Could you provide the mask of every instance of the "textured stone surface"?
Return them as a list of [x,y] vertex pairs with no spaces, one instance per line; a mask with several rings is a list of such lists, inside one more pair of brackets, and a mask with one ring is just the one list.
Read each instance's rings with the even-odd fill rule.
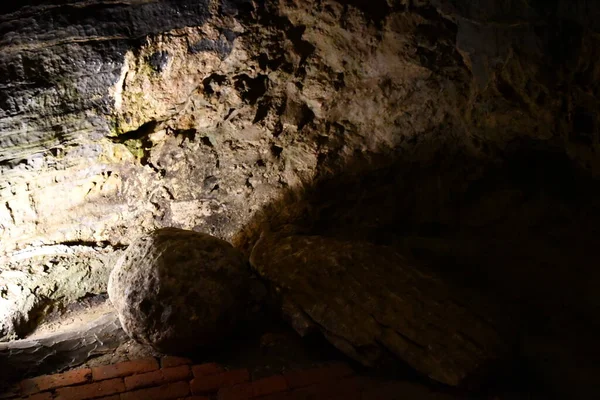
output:
[[27,336],[38,324],[43,316],[50,311],[57,311],[85,296],[106,292],[106,284],[111,269],[121,251],[110,246],[96,247],[77,245],[68,246],[62,245],[40,247],[16,253],[9,257],[0,258],[2,265],[0,269],[0,341],[4,341]]
[[164,353],[183,353],[211,346],[229,335],[245,314],[248,302],[250,274],[246,261],[240,252],[224,241],[206,234],[171,228],[163,228],[136,240],[125,252],[111,273],[108,285],[109,297],[118,312],[124,330],[136,341],[147,344]]
[[478,315],[465,301],[465,295],[450,287],[429,271],[415,266],[391,248],[358,242],[346,242],[318,236],[293,236],[263,235],[253,249],[251,263],[258,273],[273,285],[284,303],[292,304],[298,312],[289,313],[289,308],[282,309],[299,333],[305,333],[306,325],[319,330],[333,345],[354,359],[368,366],[375,366],[388,358],[390,354],[408,363],[418,371],[437,381],[454,386],[476,383],[494,363],[507,356],[514,337],[503,337],[496,326],[498,322]]
[[[564,315],[583,322],[586,331],[596,332],[599,307],[597,256],[600,197],[597,178],[600,169],[598,129],[600,67],[598,25],[600,3],[588,1],[400,0],[251,1],[241,0],[174,1],[23,1],[0,5],[0,249],[0,305],[4,306],[0,337],[23,337],[51,305],[61,306],[61,294],[53,290],[55,281],[75,298],[82,294],[71,281],[94,293],[105,290],[107,261],[100,254],[127,246],[138,236],[168,225],[208,232],[249,252],[264,226],[292,221],[309,233],[384,244],[408,250],[431,264],[445,277],[483,290],[499,304],[514,304],[527,315]],[[56,248],[68,249],[69,255],[20,258],[21,251],[37,253]],[[536,336],[553,337],[555,328],[528,326]],[[557,357],[557,376],[582,376],[559,372],[567,364]]]
[[0,383],[0,391],[3,391],[2,385],[20,378],[34,374],[52,373],[79,365],[91,358],[114,351],[127,337],[120,325],[116,313],[109,313],[90,323],[73,330],[48,335],[42,338],[31,340],[22,340],[5,343],[0,343],[0,369],[3,373]]
[[[540,191],[540,201],[512,183],[498,193],[484,178],[491,169],[502,168],[518,149],[534,164],[541,165],[530,151],[557,154],[582,169],[598,175],[598,61],[597,6],[585,1],[528,2],[513,0],[498,5],[491,1],[378,1],[368,5],[361,1],[290,2],[206,1],[91,2],[24,2],[4,10],[0,17],[0,219],[3,255],[12,256],[15,251],[56,245],[127,246],[136,236],[166,226],[200,230],[251,248],[246,232],[255,235],[262,212],[287,190],[298,191],[343,172],[359,177],[397,161],[405,162],[383,185],[397,184],[362,212],[366,221],[371,209],[382,211],[367,223],[380,229],[427,236],[437,226],[470,231],[472,222],[485,229],[526,209],[547,210],[537,221],[514,218],[524,237],[545,231],[543,219],[558,219],[564,232],[582,224],[564,209],[591,210],[598,204],[598,194],[583,193],[573,206]],[[567,304],[592,318],[600,305],[600,298],[581,273],[569,275],[563,257],[552,256],[529,275],[519,266],[509,274],[485,257],[486,251],[478,247],[476,265],[490,265],[487,273],[509,290],[518,281],[520,294],[533,304]],[[537,282],[541,270],[571,281],[557,296],[553,283]],[[563,253],[572,248],[567,233],[542,241],[542,248],[565,242]],[[596,220],[590,220],[581,235],[594,243]],[[542,166],[549,188],[566,165],[555,171]],[[595,274],[593,264],[582,257],[575,262],[587,273]],[[539,181],[525,164],[518,169],[528,182]],[[504,231],[491,233],[488,241],[513,237]],[[578,254],[590,255],[591,247],[578,240]],[[337,215],[340,220],[359,219],[359,214]],[[91,258],[81,253],[76,262],[90,263]],[[466,232],[465,242],[480,234]],[[588,179],[583,186],[598,186]],[[27,270],[27,262],[14,267]],[[397,208],[390,199],[401,199]]]

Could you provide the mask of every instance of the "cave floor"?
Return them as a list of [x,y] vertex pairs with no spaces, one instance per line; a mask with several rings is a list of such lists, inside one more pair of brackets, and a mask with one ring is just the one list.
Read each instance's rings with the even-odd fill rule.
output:
[[[98,329],[98,323],[91,320],[100,316],[114,318],[114,312],[106,299],[96,298],[81,302],[49,317],[22,343],[42,343],[46,340],[64,335],[78,336],[62,342],[54,340],[50,343],[61,343],[57,351],[67,352],[79,348],[71,343],[96,340],[106,345],[101,352],[89,352],[84,362],[52,366],[42,364],[12,381],[0,399],[28,398],[33,399],[174,399],[183,398],[206,399],[445,399],[530,399],[539,398],[522,388],[516,390],[496,389],[475,395],[439,386],[416,375],[408,368],[368,370],[346,358],[320,337],[301,338],[284,323],[266,315],[253,325],[242,328],[217,348],[182,358],[162,355],[123,336],[121,329]],[[114,340],[110,341],[102,334],[111,335]]]

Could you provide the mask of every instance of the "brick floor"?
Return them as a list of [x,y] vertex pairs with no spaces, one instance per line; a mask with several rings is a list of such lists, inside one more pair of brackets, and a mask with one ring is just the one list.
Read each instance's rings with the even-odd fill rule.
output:
[[406,393],[401,384],[355,375],[353,370],[345,364],[333,363],[310,369],[294,371],[255,380],[251,379],[249,371],[245,369],[228,370],[215,363],[192,365],[190,360],[184,358],[168,357],[159,360],[148,358],[95,368],[70,371],[62,374],[48,375],[25,380],[20,383],[19,392],[9,399],[72,400],[166,400],[170,399],[221,400],[295,400],[341,399],[353,400],[399,398],[439,399],[447,397],[428,396],[426,388],[416,398],[412,392],[408,397],[403,396],[402,391]]

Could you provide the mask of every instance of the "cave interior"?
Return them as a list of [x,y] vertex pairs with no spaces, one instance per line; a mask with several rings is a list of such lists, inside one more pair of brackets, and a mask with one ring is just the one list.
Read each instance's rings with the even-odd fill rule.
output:
[[[112,314],[106,286],[114,265],[138,236],[169,227],[206,233],[231,243],[244,255],[253,279],[260,281],[268,291],[252,319],[215,349],[201,351],[192,357],[247,362],[263,369],[267,363],[286,365],[330,357],[347,361],[365,374],[386,374],[430,387],[458,398],[595,398],[599,388],[600,347],[598,343],[600,302],[598,256],[600,240],[600,3],[582,0],[124,0],[24,0],[0,5],[0,370],[7,385],[24,378],[113,362],[125,346],[142,355],[149,351],[131,341],[117,324],[103,325],[102,346],[86,347],[96,328],[81,328],[95,318]],[[287,339],[276,358],[264,359],[255,342],[274,330]],[[309,317],[315,329],[303,331],[288,304]],[[402,337],[402,346],[385,335],[389,330]],[[55,338],[70,332],[68,345]]]

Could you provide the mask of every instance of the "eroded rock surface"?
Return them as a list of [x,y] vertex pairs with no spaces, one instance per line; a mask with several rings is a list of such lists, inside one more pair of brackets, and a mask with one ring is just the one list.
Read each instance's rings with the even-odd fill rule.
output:
[[26,337],[49,311],[59,311],[69,304],[89,295],[104,293],[110,272],[121,251],[108,246],[98,248],[80,245],[57,245],[40,247],[29,251],[18,252],[9,257],[0,258],[2,265],[0,269],[0,341]]
[[[380,1],[368,6],[358,1],[295,2],[207,1],[92,2],[61,2],[25,7],[29,2],[9,8],[0,17],[1,78],[0,121],[0,220],[3,254],[26,248],[82,241],[126,245],[139,235],[167,225],[201,230],[230,241],[266,205],[280,197],[282,190],[297,189],[349,169],[358,173],[381,166],[383,160],[400,159],[424,165],[462,153],[478,161],[477,167],[453,167],[468,187],[491,163],[502,163],[508,146],[521,146],[524,138],[560,150],[581,166],[596,172],[597,61],[592,7],[570,7],[564,0],[551,7],[514,0],[499,8],[489,1],[474,6],[467,1]],[[439,217],[439,206],[456,194],[448,193],[442,198],[419,203],[419,210],[406,210],[403,216],[419,213],[423,224]],[[426,185],[437,186],[448,192],[445,168]]]
[[127,336],[120,325],[116,312],[109,312],[96,320],[82,326],[67,331],[47,335],[39,338],[14,341],[7,343],[0,343],[0,370],[3,376],[0,380],[0,390],[4,394],[4,385],[27,376],[53,373],[79,365],[90,359],[113,351],[122,343],[127,340]]
[[316,236],[278,235],[264,234],[252,251],[251,262],[254,269],[269,282],[281,297],[284,312],[299,333],[305,334],[312,329],[320,330],[333,345],[351,357],[368,366],[377,366],[391,354],[433,379],[446,384],[456,386],[471,384],[485,376],[494,363],[507,356],[514,338],[503,336],[489,314],[480,317],[465,301],[465,296],[442,281],[429,270],[414,266],[392,248],[361,242],[350,242]]
[[[0,288],[3,304],[20,305],[3,320],[4,334],[23,337],[27,330],[13,327],[19,312],[33,322],[41,317],[57,275],[49,271],[28,279],[28,270],[41,271],[51,257],[18,258],[22,251],[34,253],[58,246],[77,250],[58,260],[75,273],[101,270],[90,252],[127,247],[138,236],[166,226],[209,232],[249,252],[265,225],[308,217],[305,224],[309,233],[404,247],[432,263],[444,275],[489,290],[499,304],[514,302],[535,316],[561,314],[578,319],[593,333],[599,309],[597,252],[600,198],[598,117],[600,108],[599,3],[582,0],[527,1],[515,0],[279,1],[275,0],[25,1],[0,5],[0,245],[2,278],[17,285]],[[86,285],[93,292],[106,290],[105,283]],[[305,203],[305,193],[319,194]]]
[[111,273],[108,285],[109,297],[118,312],[121,323],[128,335],[138,342],[149,345],[161,352],[168,354],[180,354],[211,346],[228,336],[245,315],[249,300],[250,274],[247,263],[241,253],[226,242],[206,234],[171,228],[163,228],[136,240],[125,252]]

